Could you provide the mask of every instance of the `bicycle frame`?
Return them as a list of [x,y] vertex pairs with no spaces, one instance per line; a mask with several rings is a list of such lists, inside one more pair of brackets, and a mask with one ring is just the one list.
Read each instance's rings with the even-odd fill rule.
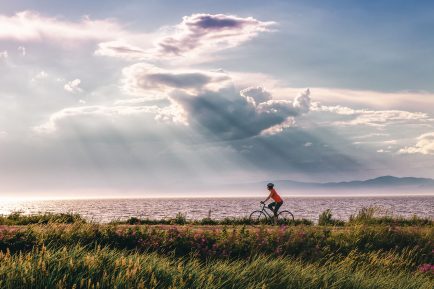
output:
[[[274,212],[269,209],[268,206],[264,205],[266,204],[264,203],[263,202],[261,211],[265,213],[268,217],[269,218],[274,218]],[[271,215],[269,212],[270,210],[272,213]]]

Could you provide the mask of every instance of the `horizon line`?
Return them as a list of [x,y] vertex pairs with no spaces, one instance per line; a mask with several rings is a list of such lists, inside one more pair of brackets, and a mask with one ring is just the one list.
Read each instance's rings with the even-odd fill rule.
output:
[[[262,198],[263,196],[257,194],[253,195],[224,195],[220,196],[210,195],[201,196],[187,195],[163,195],[139,196],[135,195],[129,196],[103,196],[81,197],[72,197],[68,196],[62,197],[55,197],[51,196],[43,197],[0,197],[0,202],[30,201],[63,201],[86,200],[124,200],[145,199],[149,199],[153,200],[158,199],[235,199],[239,198],[243,199],[254,198]],[[378,194],[315,194],[311,195],[301,194],[294,194],[290,195],[286,194],[280,194],[284,198],[356,198],[373,198],[396,197],[404,197],[408,198],[415,197],[434,197],[434,192],[430,193],[401,194],[397,193],[393,194],[388,193]]]

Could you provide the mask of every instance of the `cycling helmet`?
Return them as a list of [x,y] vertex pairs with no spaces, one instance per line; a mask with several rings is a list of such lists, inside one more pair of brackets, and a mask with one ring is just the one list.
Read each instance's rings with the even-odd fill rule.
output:
[[273,188],[274,186],[274,184],[272,183],[268,183],[267,186],[267,188]]

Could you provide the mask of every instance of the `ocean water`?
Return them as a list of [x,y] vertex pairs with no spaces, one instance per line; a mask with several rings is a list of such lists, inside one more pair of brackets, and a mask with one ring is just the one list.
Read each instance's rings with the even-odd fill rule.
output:
[[[247,216],[254,210],[259,209],[260,198],[182,198],[150,199],[106,199],[84,200],[54,200],[32,201],[0,201],[0,214],[5,215],[18,210],[24,214],[35,214],[41,212],[72,212],[80,214],[89,220],[97,222],[108,222],[112,220],[124,220],[130,217],[135,217],[157,219],[174,217],[179,212],[185,214],[188,219],[201,219],[207,217],[209,213],[213,219],[222,219],[226,217],[240,217]],[[285,202],[281,209],[290,210],[298,218],[305,218],[316,221],[320,213],[327,209],[331,209],[335,218],[346,220],[353,214],[363,207],[376,206],[380,212],[409,217],[415,214],[422,217],[434,218],[434,196],[416,196],[414,197],[303,197],[284,198]]]

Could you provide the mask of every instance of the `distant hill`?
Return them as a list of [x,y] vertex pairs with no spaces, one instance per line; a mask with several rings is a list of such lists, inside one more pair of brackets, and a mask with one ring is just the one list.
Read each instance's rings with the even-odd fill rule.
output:
[[403,186],[420,187],[420,188],[425,187],[434,187],[434,179],[426,178],[404,177],[385,176],[381,176],[373,179],[370,179],[363,181],[337,182],[333,183],[329,183],[319,184],[328,187],[346,187],[350,188],[355,187],[399,187]]
[[[305,182],[301,182],[290,180],[271,180],[280,190],[318,191],[331,191],[331,190],[339,192],[344,191],[348,192],[355,191],[364,191],[364,190],[373,192],[376,191],[406,191],[410,192],[427,191],[434,192],[434,179],[426,178],[404,177],[383,176],[372,179],[364,180],[358,180],[343,182],[329,182],[325,183]],[[264,189],[269,181],[231,185],[232,189],[255,191],[262,190]]]

